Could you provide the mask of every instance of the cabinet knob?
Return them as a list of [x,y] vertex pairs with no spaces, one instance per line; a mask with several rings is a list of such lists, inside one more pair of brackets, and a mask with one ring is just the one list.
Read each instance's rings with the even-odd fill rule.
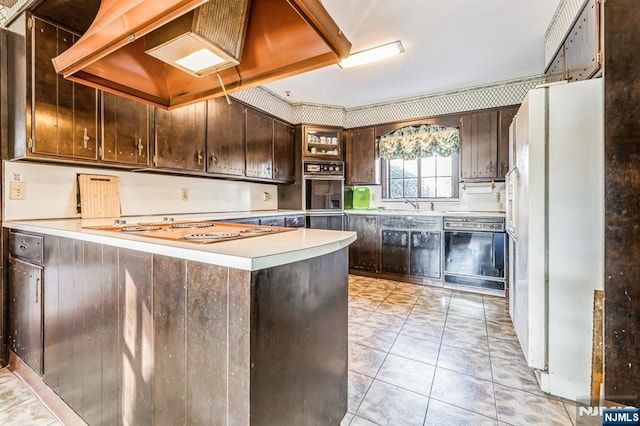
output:
[[216,153],[212,153],[210,157],[210,161],[214,164],[217,164],[218,163],[218,159],[216,155],[214,154]]
[[200,149],[197,153],[197,161],[198,165],[201,165],[202,163],[203,157]]

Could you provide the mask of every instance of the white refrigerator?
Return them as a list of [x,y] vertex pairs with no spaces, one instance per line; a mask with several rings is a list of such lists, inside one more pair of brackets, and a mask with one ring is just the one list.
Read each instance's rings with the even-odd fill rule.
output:
[[586,81],[542,86],[529,91],[511,126],[510,150],[511,156],[510,170],[506,178],[506,214],[507,230],[512,241],[510,245],[510,286],[509,291],[510,311],[515,330],[529,366],[534,367],[542,391],[574,400],[590,396],[592,368],[594,290],[603,290],[604,278],[604,169],[603,84],[601,78]]

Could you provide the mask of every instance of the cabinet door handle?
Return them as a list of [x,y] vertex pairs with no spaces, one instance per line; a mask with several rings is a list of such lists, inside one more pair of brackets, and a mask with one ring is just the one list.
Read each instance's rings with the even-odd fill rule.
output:
[[141,138],[138,139],[137,148],[138,152],[138,156],[142,156],[142,154],[144,147],[141,141]]
[[201,165],[202,163],[203,157],[201,152],[200,149],[197,153],[197,161],[198,165]]
[[90,139],[89,135],[88,134],[88,129],[86,128],[84,128],[83,141],[83,145],[84,149],[87,149],[88,147],[88,143]]
[[39,292],[40,282],[40,278],[36,278],[35,283],[35,303],[37,304],[39,300]]
[[218,163],[218,159],[216,155],[212,153],[210,157],[210,161],[214,164],[217,164]]

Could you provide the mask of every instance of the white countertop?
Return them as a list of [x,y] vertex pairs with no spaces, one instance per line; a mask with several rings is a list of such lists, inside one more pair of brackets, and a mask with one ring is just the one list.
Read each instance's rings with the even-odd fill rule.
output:
[[495,211],[434,211],[426,210],[404,209],[350,209],[345,211],[346,214],[363,215],[382,215],[405,216],[426,216],[449,217],[476,217],[485,218],[492,217],[505,218],[505,212]]
[[[301,229],[275,234],[208,244],[196,244],[178,241],[162,240],[130,234],[119,233],[82,228],[86,226],[106,226],[114,223],[112,219],[69,219],[10,221],[3,223],[3,227],[37,233],[75,239],[125,248],[239,269],[253,271],[309,259],[333,252],[348,246],[356,239],[356,233],[345,231],[330,231],[314,229]],[[176,221],[203,220],[222,220],[226,219],[280,215],[302,214],[301,211],[279,211],[272,211],[169,215],[125,217],[128,224],[159,222],[166,216],[173,217]]]

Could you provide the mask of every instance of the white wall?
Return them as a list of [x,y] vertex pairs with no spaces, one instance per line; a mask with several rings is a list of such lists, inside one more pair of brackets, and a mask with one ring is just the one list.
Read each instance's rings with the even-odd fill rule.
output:
[[[3,169],[3,220],[59,218],[71,218],[80,217],[76,210],[76,202],[77,174],[82,173],[118,176],[120,180],[120,191],[123,216],[140,215],[269,210],[277,209],[277,185],[230,181],[217,179],[189,177],[82,167],[50,165],[17,161],[13,162],[5,161]],[[26,183],[26,200],[10,200],[11,182],[20,181]],[[181,189],[188,189],[189,201],[181,201]]]

